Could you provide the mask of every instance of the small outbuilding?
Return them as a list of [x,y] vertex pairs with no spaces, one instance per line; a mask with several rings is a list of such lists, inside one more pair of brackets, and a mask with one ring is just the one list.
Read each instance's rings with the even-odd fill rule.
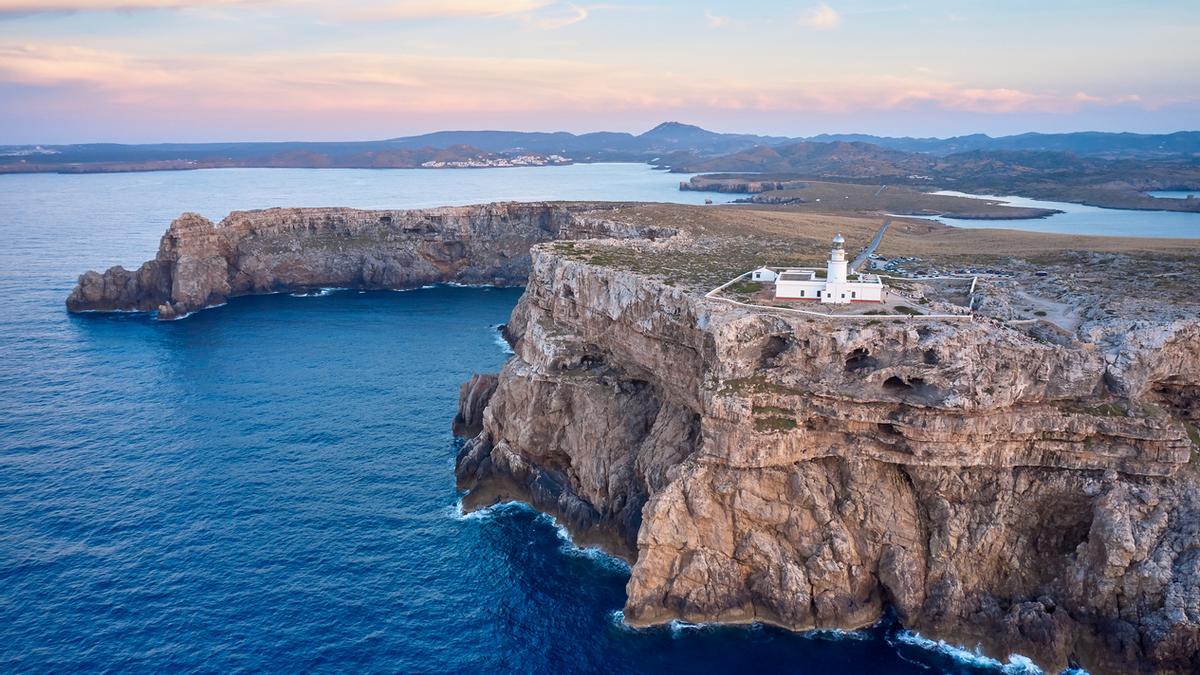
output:
[[763,282],[773,283],[777,281],[779,274],[767,267],[762,267],[752,271],[751,276],[752,281]]

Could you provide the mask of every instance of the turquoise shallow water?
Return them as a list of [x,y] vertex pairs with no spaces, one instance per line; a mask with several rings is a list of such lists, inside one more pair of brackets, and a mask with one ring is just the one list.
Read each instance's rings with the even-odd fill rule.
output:
[[[852,636],[831,633],[802,636],[771,628],[668,627],[634,632],[618,622],[628,571],[612,558],[574,548],[549,518],[513,505],[463,518],[451,473],[457,445],[448,430],[460,384],[471,372],[496,370],[505,358],[493,327],[507,319],[520,291],[442,287],[408,292],[338,291],[315,297],[247,297],[177,322],[159,323],[142,314],[68,316],[61,305],[79,271],[115,263],[132,265],[152,256],[166,223],[184,208],[217,218],[231,209],[293,204],[408,207],[448,202],[458,179],[440,172],[337,172],[256,170],[92,176],[0,177],[0,554],[0,671],[183,671],[726,672],[749,667],[820,673],[988,672],[997,665],[946,654],[884,627]],[[677,194],[639,168],[600,167],[601,174],[553,174],[550,185],[524,185],[549,173],[469,172],[478,201],[505,197],[580,197],[608,172],[616,198],[645,193]]]

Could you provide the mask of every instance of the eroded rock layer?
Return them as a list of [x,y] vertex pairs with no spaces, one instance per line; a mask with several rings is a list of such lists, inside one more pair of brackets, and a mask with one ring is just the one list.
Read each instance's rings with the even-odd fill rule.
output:
[[[552,245],[535,246],[530,283],[508,327],[516,353],[500,374],[476,435],[463,446],[456,472],[473,506],[516,496],[560,516],[584,541],[600,541],[633,562],[624,617],[636,626],[667,621],[766,621],[793,628],[855,628],[873,623],[889,605],[909,627],[1002,656],[1017,651],[1058,669],[1075,657],[1097,672],[1147,670],[1194,672],[1200,668],[1200,510],[1188,423],[1196,422],[1200,324],[1187,321],[1123,328],[1089,342],[1050,343],[986,322],[919,320],[837,321],[734,308],[635,274],[575,260]],[[468,409],[478,419],[479,393],[472,387]]]

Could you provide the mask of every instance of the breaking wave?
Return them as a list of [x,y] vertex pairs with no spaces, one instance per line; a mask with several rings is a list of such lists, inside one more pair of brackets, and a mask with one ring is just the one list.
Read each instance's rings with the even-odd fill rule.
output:
[[508,355],[512,355],[515,353],[511,346],[504,337],[502,331],[504,327],[504,324],[499,324],[492,327],[494,342],[501,348],[502,352]]
[[873,639],[872,635],[864,631],[855,631],[832,629],[815,629],[803,632],[804,636],[814,639],[830,641],[865,641]]
[[337,291],[347,289],[330,287],[325,287],[317,289],[312,289],[290,293],[291,297],[322,297],[327,296]]
[[575,543],[566,527],[562,525],[551,515],[544,513],[539,513],[537,519],[547,523],[553,527],[561,543],[560,551],[566,555],[587,558],[603,566],[620,571],[627,574],[631,571],[630,566],[625,561],[618,557],[610,554],[597,547],[592,546],[582,547]]
[[472,284],[457,282],[445,282],[440,285],[459,288],[488,289],[500,288],[498,285],[492,284]]
[[579,546],[573,541],[568,530],[551,515],[538,511],[524,502],[514,501],[502,502],[470,512],[465,512],[461,498],[453,505],[446,508],[447,515],[455,520],[466,521],[487,521],[508,513],[523,512],[536,514],[535,520],[550,526],[554,531],[560,542],[559,550],[564,555],[588,559],[604,567],[628,574],[631,567],[622,559],[593,546]]
[[[995,669],[1008,675],[1042,675],[1043,671],[1035,665],[1031,659],[1017,654],[1011,654],[1005,662],[959,646],[952,645],[944,641],[926,638],[912,631],[899,631],[887,639],[944,655],[958,662],[977,667]],[[1073,675],[1086,675],[1086,671],[1076,670],[1064,671]]]
[[453,505],[446,508],[448,515],[455,520],[464,521],[487,521],[507,512],[535,512],[533,508],[526,504],[515,501],[503,502],[495,504],[466,513],[461,498]]

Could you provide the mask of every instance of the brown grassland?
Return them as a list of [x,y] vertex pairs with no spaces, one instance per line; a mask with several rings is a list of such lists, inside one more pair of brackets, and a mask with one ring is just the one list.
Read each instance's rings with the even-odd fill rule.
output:
[[[759,265],[820,266],[827,258],[831,238],[840,231],[846,238],[851,255],[869,243],[882,223],[883,217],[802,212],[791,207],[754,205],[696,206],[661,204],[624,204],[593,209],[598,217],[649,226],[674,228],[688,235],[682,241],[560,242],[549,245],[558,253],[574,259],[656,277],[672,285],[705,291]],[[1029,232],[1013,230],[956,228],[923,219],[895,218],[876,252],[886,257],[915,257],[928,262],[949,265],[987,265],[1017,258],[1036,265],[1079,266],[1080,252],[1123,254],[1129,258],[1175,261],[1188,271],[1200,272],[1200,239],[1179,239],[1083,236]]]

